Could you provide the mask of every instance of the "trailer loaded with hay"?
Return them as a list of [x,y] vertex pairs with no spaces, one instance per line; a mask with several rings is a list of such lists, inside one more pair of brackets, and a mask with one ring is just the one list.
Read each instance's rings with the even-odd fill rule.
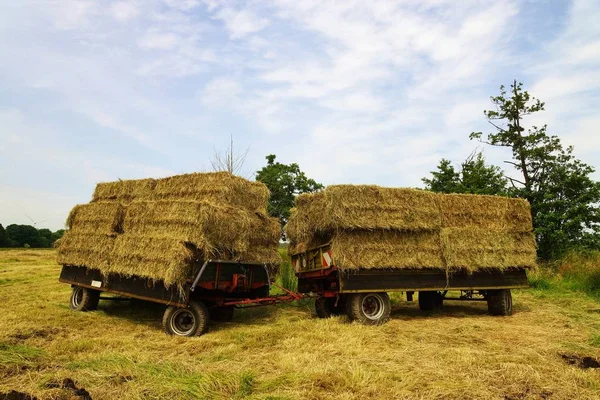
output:
[[290,241],[289,251],[298,279],[298,292],[318,294],[315,305],[319,318],[343,313],[366,324],[382,324],[390,317],[390,302],[387,292],[397,291],[406,292],[409,302],[417,291],[419,306],[424,312],[440,309],[449,291],[457,291],[461,295],[452,299],[487,301],[489,313],[493,315],[510,315],[512,311],[511,289],[527,287],[526,271],[536,266],[536,247],[529,204],[526,200],[496,196],[449,194],[441,194],[416,189],[353,185],[335,185],[317,193],[299,195],[286,227],[286,234]]
[[75,206],[67,219],[68,230],[58,244],[58,263],[63,265],[59,280],[72,285],[70,308],[83,311],[96,309],[103,292],[167,305],[163,320],[163,328],[169,335],[194,336],[206,332],[210,320],[230,320],[236,307],[274,304],[299,299],[298,295],[290,292],[280,296],[269,296],[270,276],[279,263],[278,245],[280,237],[280,221],[265,214],[269,193],[264,184],[246,180],[224,172],[186,174],[160,179],[126,180],[97,184],[91,203]]

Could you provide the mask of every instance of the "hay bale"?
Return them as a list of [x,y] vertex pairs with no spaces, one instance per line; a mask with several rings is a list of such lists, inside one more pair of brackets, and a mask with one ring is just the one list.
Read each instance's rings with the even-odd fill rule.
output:
[[148,236],[156,238],[169,238],[192,243],[209,255],[213,248],[218,245],[225,249],[245,251],[248,244],[248,236],[250,231],[252,214],[244,210],[227,206],[218,206],[212,203],[195,201],[135,201],[130,204],[125,217],[123,229],[125,233],[130,233],[137,236]]
[[296,200],[296,210],[290,218],[286,232],[293,241],[299,242],[306,241],[317,232],[326,232],[336,229],[364,229],[431,230],[438,229],[441,225],[441,220],[437,194],[423,190],[406,188],[388,188],[366,185],[333,185],[319,193],[299,195]]
[[158,238],[128,234],[123,234],[118,236],[110,253],[110,263],[103,269],[103,273],[113,273],[125,276],[138,276],[155,280],[162,280],[167,287],[176,284],[182,285],[184,279],[191,275],[193,271],[194,250],[181,240],[165,238]]
[[520,267],[530,269],[536,267],[536,243],[533,233],[527,232],[518,232],[496,231],[488,229],[470,228],[443,228],[440,234],[446,266],[450,270],[464,269],[470,272],[488,269],[498,269],[503,270],[509,268]]
[[115,240],[114,236],[90,233],[77,233],[73,231],[66,231],[57,246],[57,260],[59,264],[66,265],[85,266],[92,269],[105,270],[109,265],[109,256],[114,245]]
[[122,230],[121,228],[124,214],[124,207],[120,204],[116,202],[98,202],[75,206],[71,211],[66,222],[67,227],[74,232],[79,234],[83,233],[94,234],[114,235]]
[[276,265],[280,264],[282,260],[277,247],[273,247],[272,245],[268,245],[259,243],[252,243],[249,247],[247,251],[239,254],[237,258],[244,261],[251,262],[255,262],[267,264]]
[[240,207],[253,211],[259,210],[264,212],[269,198],[269,191],[265,184],[258,182],[252,182],[226,172],[216,172],[212,173],[193,173],[174,176],[157,180],[153,193],[153,198],[159,200],[203,200]]
[[219,205],[206,201],[172,201],[168,200],[150,201],[138,201],[131,202],[128,207],[123,226],[124,232],[134,234],[138,236],[144,235],[158,238],[172,238],[192,243],[207,255],[227,251],[233,254],[246,252],[252,241],[277,247],[280,234],[280,226],[277,219],[270,218],[265,214],[225,205]]
[[346,230],[339,231],[327,238],[315,241],[309,244],[299,243],[292,244],[290,248],[290,254],[298,253],[330,242],[334,263],[339,269],[391,269],[418,268],[444,268],[442,257],[440,240],[438,231],[424,231],[420,232],[408,231],[384,230],[369,231],[363,230]]
[[104,201],[117,201],[126,204],[137,198],[149,198],[156,184],[156,179],[147,178],[149,179],[127,180],[121,180],[113,182],[108,182],[98,183],[93,194],[92,200],[93,202]]
[[439,201],[443,228],[482,228],[494,230],[504,230],[514,232],[532,232],[532,221],[529,203],[525,200],[498,196],[476,195],[452,194],[444,194],[439,196]]

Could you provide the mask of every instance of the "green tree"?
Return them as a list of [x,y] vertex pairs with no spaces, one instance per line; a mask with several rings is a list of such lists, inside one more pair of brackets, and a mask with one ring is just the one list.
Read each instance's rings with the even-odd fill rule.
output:
[[55,245],[54,244],[58,239],[62,238],[65,232],[65,230],[64,229],[60,229],[52,233],[52,238],[51,245]]
[[0,224],[0,247],[12,247],[12,242],[2,224]]
[[311,193],[321,189],[325,186],[309,178],[300,169],[297,163],[287,164],[275,162],[276,156],[272,154],[265,157],[268,164],[256,173],[256,180],[264,183],[269,189],[271,193],[268,208],[269,214],[280,219],[282,226],[286,224],[290,214],[290,210],[294,205],[295,198],[298,194],[305,193]]
[[434,192],[449,193],[462,193],[496,195],[506,195],[506,191],[507,180],[504,176],[504,172],[499,167],[490,165],[486,165],[485,160],[481,152],[471,154],[461,165],[460,171],[456,171],[450,160],[442,159],[437,167],[437,171],[431,171],[431,178],[423,178],[422,180],[425,184],[425,188]]
[[504,86],[500,86],[500,95],[491,97],[496,110],[485,110],[484,114],[494,130],[485,137],[482,132],[472,132],[469,138],[479,140],[490,145],[510,148],[513,158],[505,162],[515,167],[520,176],[518,178],[508,177],[511,185],[510,191],[513,195],[527,199],[531,204],[535,232],[538,242],[539,256],[545,259],[560,257],[568,249],[575,246],[600,248],[600,183],[593,181],[590,176],[595,171],[592,167],[575,158],[573,154],[573,147],[564,148],[558,137],[547,133],[547,125],[525,128],[523,118],[544,110],[545,104],[525,91],[522,84],[514,80],[508,92]]
[[40,236],[37,229],[35,227],[28,225],[23,225],[11,224],[6,227],[6,232],[16,247],[22,247],[26,244],[28,244],[32,247],[41,247],[45,244],[43,240]]

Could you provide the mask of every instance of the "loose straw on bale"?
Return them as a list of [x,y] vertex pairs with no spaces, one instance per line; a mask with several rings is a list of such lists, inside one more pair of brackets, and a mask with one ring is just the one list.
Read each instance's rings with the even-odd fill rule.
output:
[[247,209],[253,211],[265,209],[269,196],[268,188],[262,183],[249,181],[226,172],[216,172],[214,173],[197,173],[178,175],[158,180],[153,192],[154,199],[171,200],[207,200],[226,204]]
[[441,230],[441,239],[445,258],[448,270],[465,270],[470,272],[487,269],[498,269],[503,270],[516,267],[528,268],[536,268],[536,247],[534,234],[525,232],[511,232],[472,228],[446,228]]
[[447,194],[439,196],[440,209],[443,228],[478,228],[509,231],[514,232],[531,232],[532,226],[531,214],[529,204],[526,200],[496,196],[478,195]]
[[156,179],[140,179],[138,180],[121,180],[113,182],[105,182],[97,184],[92,199],[93,202],[101,201],[114,200],[119,201],[126,204],[137,198],[149,198],[156,184]]
[[318,232],[326,232],[336,229],[364,229],[429,230],[438,229],[441,225],[438,201],[436,194],[423,190],[404,188],[395,189],[364,185],[331,185],[324,191],[317,193],[299,195],[296,201],[296,208],[286,230],[290,238],[298,242],[310,240],[310,237]]
[[107,270],[109,263],[109,256],[114,245],[115,237],[101,234],[85,233],[76,233],[72,231],[67,231],[60,240],[57,246],[57,260],[59,264],[66,265],[70,265],[85,266],[92,269]]
[[87,233],[111,235],[115,234],[121,231],[121,226],[124,212],[124,208],[121,204],[114,202],[100,202],[74,206],[67,219],[66,225],[70,230],[74,230],[78,233]]
[[123,234],[116,238],[114,246],[110,254],[110,262],[102,271],[108,273],[114,273],[125,276],[139,276],[163,281],[166,286],[183,283],[182,277],[186,278],[191,275],[193,267],[194,251],[181,240],[165,238],[156,238],[145,236],[139,236],[131,234]]

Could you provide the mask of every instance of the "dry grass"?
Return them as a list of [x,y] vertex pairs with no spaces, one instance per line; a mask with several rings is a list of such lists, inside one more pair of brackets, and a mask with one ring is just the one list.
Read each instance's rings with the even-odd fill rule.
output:
[[167,337],[161,331],[159,322],[163,308],[142,303],[101,301],[99,311],[86,313],[71,312],[68,308],[69,286],[57,282],[60,267],[54,263],[54,251],[0,251],[0,393],[18,389],[44,399],[68,398],[62,390],[48,388],[47,384],[71,377],[95,399],[226,399],[230,398],[271,399],[363,399],[367,398],[402,399],[597,399],[600,388],[600,372],[596,369],[582,369],[564,362],[562,354],[600,358],[600,343],[597,338],[600,321],[600,304],[580,294],[519,291],[514,294],[515,315],[507,318],[489,317],[482,302],[450,303],[440,315],[423,315],[414,304],[399,301],[390,321],[381,327],[368,327],[349,323],[342,317],[326,320],[316,319],[308,306],[270,307],[241,312],[229,323],[214,325],[206,336],[189,339]]

